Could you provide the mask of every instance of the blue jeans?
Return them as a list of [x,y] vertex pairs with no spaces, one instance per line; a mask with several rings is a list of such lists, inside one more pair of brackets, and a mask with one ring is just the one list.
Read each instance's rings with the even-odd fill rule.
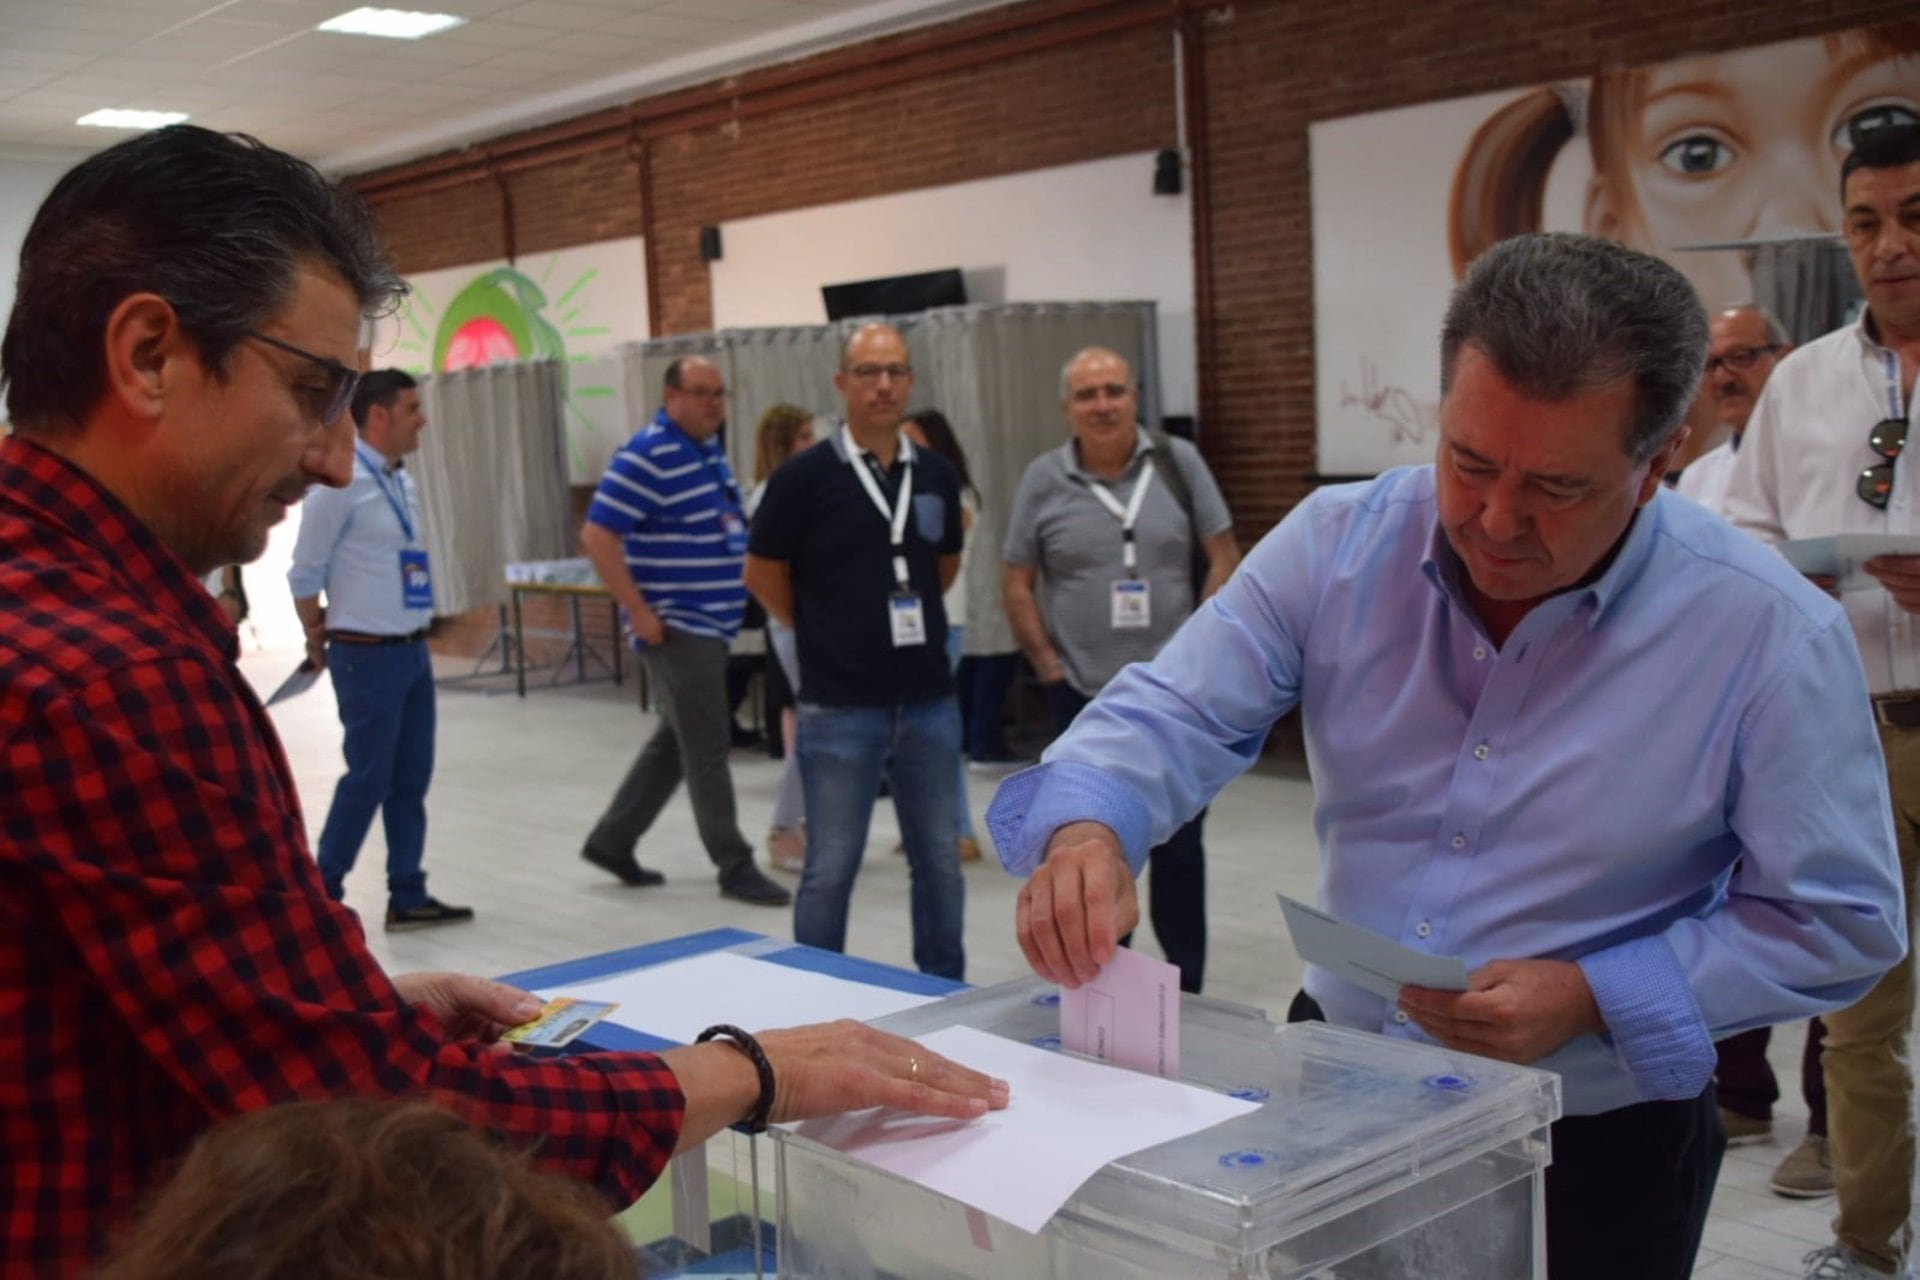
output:
[[387,866],[390,909],[405,910],[425,905],[428,900],[422,866],[426,828],[425,799],[433,769],[436,714],[432,667],[427,645],[423,642],[385,646],[331,643],[327,651],[327,666],[336,692],[346,766],[318,841],[317,861],[328,894],[336,900],[343,898],[343,880],[351,870],[377,810],[381,814],[388,848]]
[[911,875],[911,914],[914,962],[921,971],[958,980],[964,977],[963,915],[965,886],[956,854],[955,821],[959,717],[953,698],[879,707],[800,705],[797,739],[808,832],[808,853],[794,905],[794,934],[797,942],[836,952],[845,951],[846,921],[854,882],[863,858],[873,808],[883,771],[889,776]]

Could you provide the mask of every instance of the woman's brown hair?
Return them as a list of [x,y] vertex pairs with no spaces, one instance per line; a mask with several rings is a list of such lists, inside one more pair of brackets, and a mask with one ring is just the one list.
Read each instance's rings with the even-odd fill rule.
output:
[[422,1102],[347,1099],[280,1104],[226,1120],[202,1136],[171,1179],[155,1193],[93,1280],[574,1280],[632,1280],[639,1270],[634,1248],[609,1217],[610,1206],[587,1187],[535,1168],[525,1153],[505,1148],[452,1114]]

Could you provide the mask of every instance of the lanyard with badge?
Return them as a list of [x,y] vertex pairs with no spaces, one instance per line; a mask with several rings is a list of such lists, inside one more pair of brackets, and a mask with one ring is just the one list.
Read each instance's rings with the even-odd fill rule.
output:
[[889,511],[871,456],[855,444],[849,427],[842,425],[842,441],[848,462],[861,485],[879,512],[889,523],[895,590],[889,597],[888,612],[892,643],[895,648],[925,645],[926,629],[922,602],[912,586],[904,550],[904,536],[908,511],[912,501],[912,476],[913,456],[911,444],[902,438],[900,445],[903,468],[894,509]]
[[727,553],[731,556],[743,556],[747,548],[748,537],[739,488],[721,454],[717,461],[718,445],[713,441],[696,441],[673,423],[674,430],[679,431],[712,475],[726,501],[720,513]]
[[356,454],[370,472],[401,526],[407,545],[398,552],[398,566],[401,588],[402,606],[409,609],[432,608],[431,582],[427,552],[411,545],[416,539],[403,488],[397,485],[390,487],[385,478],[386,470],[377,455],[371,456],[356,444]]
[[1146,496],[1156,473],[1152,459],[1147,457],[1127,503],[1123,506],[1104,483],[1089,479],[1089,491],[1120,521],[1122,534],[1122,558],[1127,577],[1112,582],[1110,618],[1113,629],[1147,629],[1151,623],[1150,582],[1139,576],[1135,526]]

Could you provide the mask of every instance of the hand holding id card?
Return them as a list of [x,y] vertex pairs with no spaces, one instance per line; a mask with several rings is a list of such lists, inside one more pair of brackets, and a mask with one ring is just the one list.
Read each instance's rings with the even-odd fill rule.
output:
[[547,1001],[533,1019],[508,1029],[502,1036],[503,1040],[525,1048],[556,1048],[568,1044],[618,1007],[615,1003],[578,1000],[566,997],[557,997]]

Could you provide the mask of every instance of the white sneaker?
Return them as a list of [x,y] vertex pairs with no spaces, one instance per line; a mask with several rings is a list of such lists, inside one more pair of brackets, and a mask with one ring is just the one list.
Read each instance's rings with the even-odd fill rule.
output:
[[1886,1280],[1897,1273],[1878,1271],[1854,1256],[1838,1243],[1811,1251],[1801,1260],[1805,1267],[1804,1280]]

